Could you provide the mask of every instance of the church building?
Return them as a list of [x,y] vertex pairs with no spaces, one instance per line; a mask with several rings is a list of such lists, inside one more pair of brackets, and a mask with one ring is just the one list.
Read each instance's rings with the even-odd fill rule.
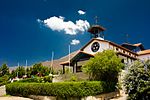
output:
[[99,25],[92,25],[88,30],[89,34],[90,32],[91,34],[92,39],[79,50],[78,51],[72,58],[67,61],[59,63],[61,64],[63,69],[63,73],[65,73],[65,69],[68,65],[69,66],[71,67],[73,72],[75,73],[77,72],[81,72],[81,68],[86,62],[88,60],[96,54],[96,53],[101,52],[104,50],[109,50],[107,49],[114,50],[121,59],[122,57],[122,62],[126,64],[129,64],[138,59],[142,59],[140,60],[146,59],[150,57],[150,50],[145,50],[144,46],[140,43],[136,44],[131,44],[125,43],[121,45],[119,45],[113,42],[106,40],[104,40],[104,34],[105,28]]

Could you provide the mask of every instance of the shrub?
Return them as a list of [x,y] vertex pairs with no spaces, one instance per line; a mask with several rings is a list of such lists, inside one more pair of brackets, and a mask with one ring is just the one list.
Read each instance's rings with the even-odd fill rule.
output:
[[52,76],[46,76],[44,77],[39,77],[29,78],[18,81],[20,83],[41,83],[44,82],[42,83],[47,82],[52,82]]
[[33,83],[33,82],[37,83],[41,83],[42,82],[42,78],[38,77],[33,77],[35,78],[29,78],[18,81],[20,83]]
[[129,68],[127,73],[126,74],[124,81],[125,85],[128,95],[128,99],[133,100],[150,100],[150,60],[148,61],[143,62],[141,61],[137,61],[132,64]]
[[69,97],[82,97],[87,96],[100,94],[101,93],[114,91],[115,89],[114,83],[109,83],[96,81],[90,82],[90,81],[88,82],[67,82],[51,83],[13,83],[6,85],[6,90],[7,94],[14,95],[24,96],[35,95],[39,95],[52,96]]
[[89,74],[91,80],[102,81],[112,82],[116,82],[117,84],[118,80],[118,74],[121,70],[123,67],[123,65],[120,58],[119,58],[113,50],[105,50],[102,52],[100,52],[95,55],[93,59],[92,57],[82,68],[83,72],[85,72]]
[[76,75],[72,75],[70,81],[78,81],[78,79]]
[[3,75],[5,76],[0,77],[0,86],[10,83],[9,78],[9,76],[7,75]]
[[2,86],[10,83],[10,81],[3,81],[5,82],[0,82],[0,86]]
[[44,82],[52,82],[52,78],[54,77],[50,76],[46,76],[42,79],[44,79]]

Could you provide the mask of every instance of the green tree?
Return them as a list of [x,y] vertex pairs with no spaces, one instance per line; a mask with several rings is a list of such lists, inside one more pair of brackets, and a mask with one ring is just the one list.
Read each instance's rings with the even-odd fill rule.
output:
[[143,61],[145,62],[139,61],[134,62],[132,65],[129,66],[129,67],[125,76],[124,83],[126,89],[128,94],[128,99],[131,100],[150,100],[150,60],[146,61]]
[[12,70],[10,76],[11,78],[15,78],[17,75],[15,70]]
[[8,64],[3,64],[0,69],[1,76],[8,75],[9,75],[9,69],[7,65]]
[[4,76],[0,77],[0,86],[4,85],[8,83],[9,83],[9,77],[10,79],[9,75],[7,75],[5,74]]
[[91,80],[96,80],[100,81],[98,80],[102,81],[113,82],[117,83],[118,81],[118,74],[121,70],[121,67],[122,69],[124,65],[121,62],[121,60],[116,54],[113,50],[105,50],[102,52],[100,52],[95,55],[94,58],[92,58],[84,65],[82,69],[83,69],[83,72],[85,72],[89,74]]
[[49,75],[49,74],[51,70],[51,69],[45,66],[44,66],[40,63],[38,64],[33,65],[32,69],[31,67],[32,70],[31,75],[33,75],[44,76]]
[[28,68],[27,67],[26,72],[28,78],[31,77],[32,68]]
[[25,68],[21,66],[19,66],[15,71],[16,74],[18,74],[18,77],[20,78],[24,77],[22,76],[25,75]]

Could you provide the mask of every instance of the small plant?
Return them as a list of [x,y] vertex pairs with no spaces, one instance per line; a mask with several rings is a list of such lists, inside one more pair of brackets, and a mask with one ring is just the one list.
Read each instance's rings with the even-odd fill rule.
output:
[[76,75],[72,75],[70,81],[78,81],[78,79]]
[[51,83],[52,82],[52,78],[54,77],[51,76],[45,76],[44,78],[44,82],[50,82]]

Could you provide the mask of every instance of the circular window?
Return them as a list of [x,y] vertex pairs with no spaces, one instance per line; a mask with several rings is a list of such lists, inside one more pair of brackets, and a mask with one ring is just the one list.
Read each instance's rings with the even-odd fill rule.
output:
[[97,42],[94,42],[91,47],[91,49],[93,52],[97,52],[99,50],[100,46],[101,45]]

